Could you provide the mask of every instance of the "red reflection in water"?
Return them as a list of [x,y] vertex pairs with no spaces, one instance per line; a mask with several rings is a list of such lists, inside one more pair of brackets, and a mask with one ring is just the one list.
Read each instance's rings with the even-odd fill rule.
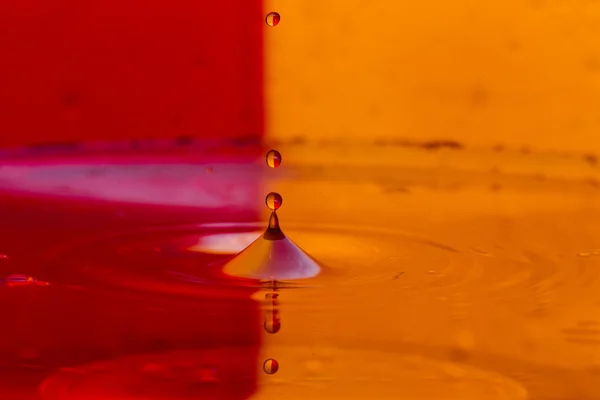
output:
[[[44,381],[44,399],[64,400],[90,394],[97,380],[97,368],[103,369],[107,375],[117,374],[124,391],[144,379],[148,381],[148,390],[158,381],[150,379],[147,364],[158,363],[167,370],[165,379],[175,379],[176,383],[156,383],[161,398],[170,398],[170,390],[174,390],[179,399],[188,396],[225,399],[246,399],[255,389],[255,377],[261,364],[258,356],[263,320],[259,307],[250,297],[252,289],[243,297],[230,302],[223,290],[217,298],[211,295],[192,297],[175,293],[152,294],[153,287],[147,287],[148,291],[98,286],[91,287],[87,281],[76,281],[64,286],[49,279],[52,285],[42,288],[35,284],[45,281],[49,268],[67,277],[74,260],[47,260],[48,250],[67,242],[103,231],[118,231],[158,224],[222,221],[256,221],[255,213],[246,209],[210,210],[125,204],[88,200],[63,199],[0,193],[0,218],[3,222],[0,237],[1,250],[19,263],[20,279],[11,279],[23,283],[22,288],[0,288],[0,307],[3,311],[3,328],[0,332],[0,396],[16,400],[39,399],[38,386]],[[64,373],[56,371],[65,368],[86,372],[67,376],[79,376],[76,384],[64,389]],[[153,257],[141,261],[149,269],[162,267],[165,260],[153,262]],[[137,363],[135,369],[127,368],[128,362]],[[151,249],[158,259],[164,253]],[[144,286],[141,279],[130,286]],[[48,384],[61,378],[59,386]],[[121,395],[114,391],[110,396]]]
[[50,283],[45,281],[41,281],[34,277],[29,276],[20,274],[12,274],[0,279],[0,285],[7,287],[12,287],[33,286],[31,285],[40,286],[50,286]]
[[[4,61],[0,65],[0,118],[4,135],[0,135],[0,147],[52,142],[74,151],[72,142],[91,141],[109,142],[132,139],[180,137],[181,147],[190,141],[186,137],[217,138],[248,138],[259,144],[263,131],[262,33],[264,17],[261,0],[148,2],[137,0],[108,0],[97,2],[57,0],[50,3],[25,1],[0,3],[0,36],[11,40],[0,40],[0,52]],[[0,306],[3,324],[0,330],[0,398],[15,400],[39,399],[38,386],[59,368],[81,371],[98,364],[111,371],[129,371],[123,379],[137,379],[143,368],[133,371],[123,368],[122,360],[141,354],[166,354],[161,362],[166,365],[173,350],[187,349],[187,356],[172,356],[173,362],[191,355],[205,364],[190,369],[198,382],[214,381],[230,390],[210,392],[219,399],[246,399],[253,390],[262,318],[254,302],[249,298],[232,302],[209,298],[192,300],[184,296],[152,295],[147,292],[91,288],[86,280],[38,288],[32,277],[46,280],[48,250],[72,240],[104,230],[130,229],[150,224],[246,220],[256,221],[255,211],[232,207],[222,210],[151,205],[120,204],[93,197],[83,200],[19,194],[0,193],[0,252],[19,262],[10,273],[26,274],[25,284],[12,288],[0,287]],[[67,259],[64,264],[53,262],[50,268],[68,276]],[[54,400],[67,399],[69,391],[60,391],[44,395]],[[85,380],[76,389],[86,395]],[[243,346],[244,351],[231,351],[231,346]],[[161,395],[168,399],[169,384]],[[221,360],[219,369],[211,360]],[[229,156],[235,158],[235,148]]]

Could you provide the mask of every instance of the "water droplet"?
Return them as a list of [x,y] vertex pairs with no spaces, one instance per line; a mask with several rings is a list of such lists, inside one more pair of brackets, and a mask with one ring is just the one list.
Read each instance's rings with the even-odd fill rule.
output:
[[9,256],[5,254],[0,254],[0,260],[8,260],[9,258]]
[[269,13],[268,13],[265,19],[266,24],[271,27],[274,27],[278,25],[280,21],[281,18],[279,13],[275,12],[271,12]]
[[[281,324],[279,320],[274,317],[265,321],[264,326],[265,331],[271,334],[274,334],[280,331],[281,327]],[[274,310],[273,314],[278,313],[276,312],[278,311]]]
[[268,208],[274,211],[275,211],[281,207],[283,201],[281,195],[277,193],[273,192],[270,192],[266,197],[265,202]]
[[263,369],[265,373],[270,374],[274,374],[278,371],[279,367],[279,365],[277,361],[273,359],[268,359],[264,362],[263,367]]
[[213,173],[213,169],[212,167],[208,167],[206,170],[206,171],[208,174],[212,174]]
[[266,161],[268,166],[272,168],[276,168],[281,164],[282,158],[280,153],[276,150],[271,150],[267,153],[266,157]]

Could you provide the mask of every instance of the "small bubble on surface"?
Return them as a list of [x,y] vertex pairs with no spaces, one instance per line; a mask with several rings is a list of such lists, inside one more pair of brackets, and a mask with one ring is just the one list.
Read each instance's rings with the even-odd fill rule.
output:
[[264,362],[263,367],[263,369],[265,373],[270,374],[274,374],[278,371],[279,367],[279,363],[276,360],[272,359],[268,359]]
[[271,12],[269,13],[268,13],[265,19],[266,24],[271,27],[274,27],[278,25],[280,21],[281,18],[279,13],[275,12]]
[[276,150],[271,150],[267,153],[266,158],[266,162],[268,166],[272,168],[276,168],[281,164],[282,158],[280,153]]
[[282,203],[282,196],[279,194],[274,192],[270,192],[266,197],[265,202],[268,208],[274,211],[275,211],[281,207]]

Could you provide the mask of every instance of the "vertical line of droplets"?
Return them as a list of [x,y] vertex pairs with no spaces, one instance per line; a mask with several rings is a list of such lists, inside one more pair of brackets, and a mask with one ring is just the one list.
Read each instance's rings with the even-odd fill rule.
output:
[[[277,288],[277,282],[272,279],[270,286],[272,292],[266,294],[265,298],[264,327],[265,331],[270,334],[276,334],[281,328],[281,320],[280,318]],[[267,206],[272,212],[269,221],[269,229],[279,230],[279,223],[276,211],[282,204],[282,198],[278,193],[270,192],[266,197],[265,202]],[[270,150],[266,156],[266,162],[269,167],[276,168],[281,164],[282,158],[280,153],[276,150]],[[279,364],[274,358],[269,358],[263,362],[263,371],[268,374],[273,374],[277,372],[279,368]],[[267,25],[269,20],[267,15]]]
[[[264,326],[265,331],[270,334],[276,334],[281,328],[281,323],[278,304],[278,297],[276,281],[272,279],[271,284],[272,292],[266,294],[265,299]],[[278,193],[270,192],[266,197],[265,202],[267,206],[272,212],[269,221],[269,229],[279,230],[279,223],[276,211],[282,204],[282,198]],[[266,156],[266,163],[271,168],[278,168],[282,161],[281,154],[276,150],[269,150]],[[279,364],[274,358],[267,358],[263,364],[263,371],[268,374],[273,374],[277,372],[279,368]],[[278,25],[280,21],[280,15],[276,12],[269,12],[264,20],[269,27],[274,27]]]

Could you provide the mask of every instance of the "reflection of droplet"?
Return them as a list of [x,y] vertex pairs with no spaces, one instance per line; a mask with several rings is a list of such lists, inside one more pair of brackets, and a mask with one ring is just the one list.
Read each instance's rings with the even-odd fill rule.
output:
[[280,17],[279,13],[275,12],[270,12],[266,17],[265,21],[268,26],[273,27],[277,26],[279,24],[280,20],[281,17]]
[[270,150],[267,154],[266,157],[266,161],[268,166],[272,168],[277,168],[281,163],[282,159],[281,155],[278,151],[274,150]]
[[271,334],[274,334],[280,331],[281,327],[281,324],[278,318],[278,311],[274,310],[272,315],[274,316],[272,317],[267,317],[265,321],[264,326],[265,331]]
[[270,374],[274,374],[278,371],[279,367],[279,365],[277,361],[273,359],[268,359],[264,362],[263,367],[263,369],[265,373]]
[[277,299],[278,295],[277,292],[272,294],[266,294],[266,301],[271,303],[269,308],[265,312],[264,328],[268,333],[273,334],[278,333],[281,327],[281,323],[279,311],[277,307],[278,303]]
[[282,198],[280,194],[274,192],[270,192],[266,197],[265,202],[268,208],[269,208],[274,211],[280,208],[282,204]]

